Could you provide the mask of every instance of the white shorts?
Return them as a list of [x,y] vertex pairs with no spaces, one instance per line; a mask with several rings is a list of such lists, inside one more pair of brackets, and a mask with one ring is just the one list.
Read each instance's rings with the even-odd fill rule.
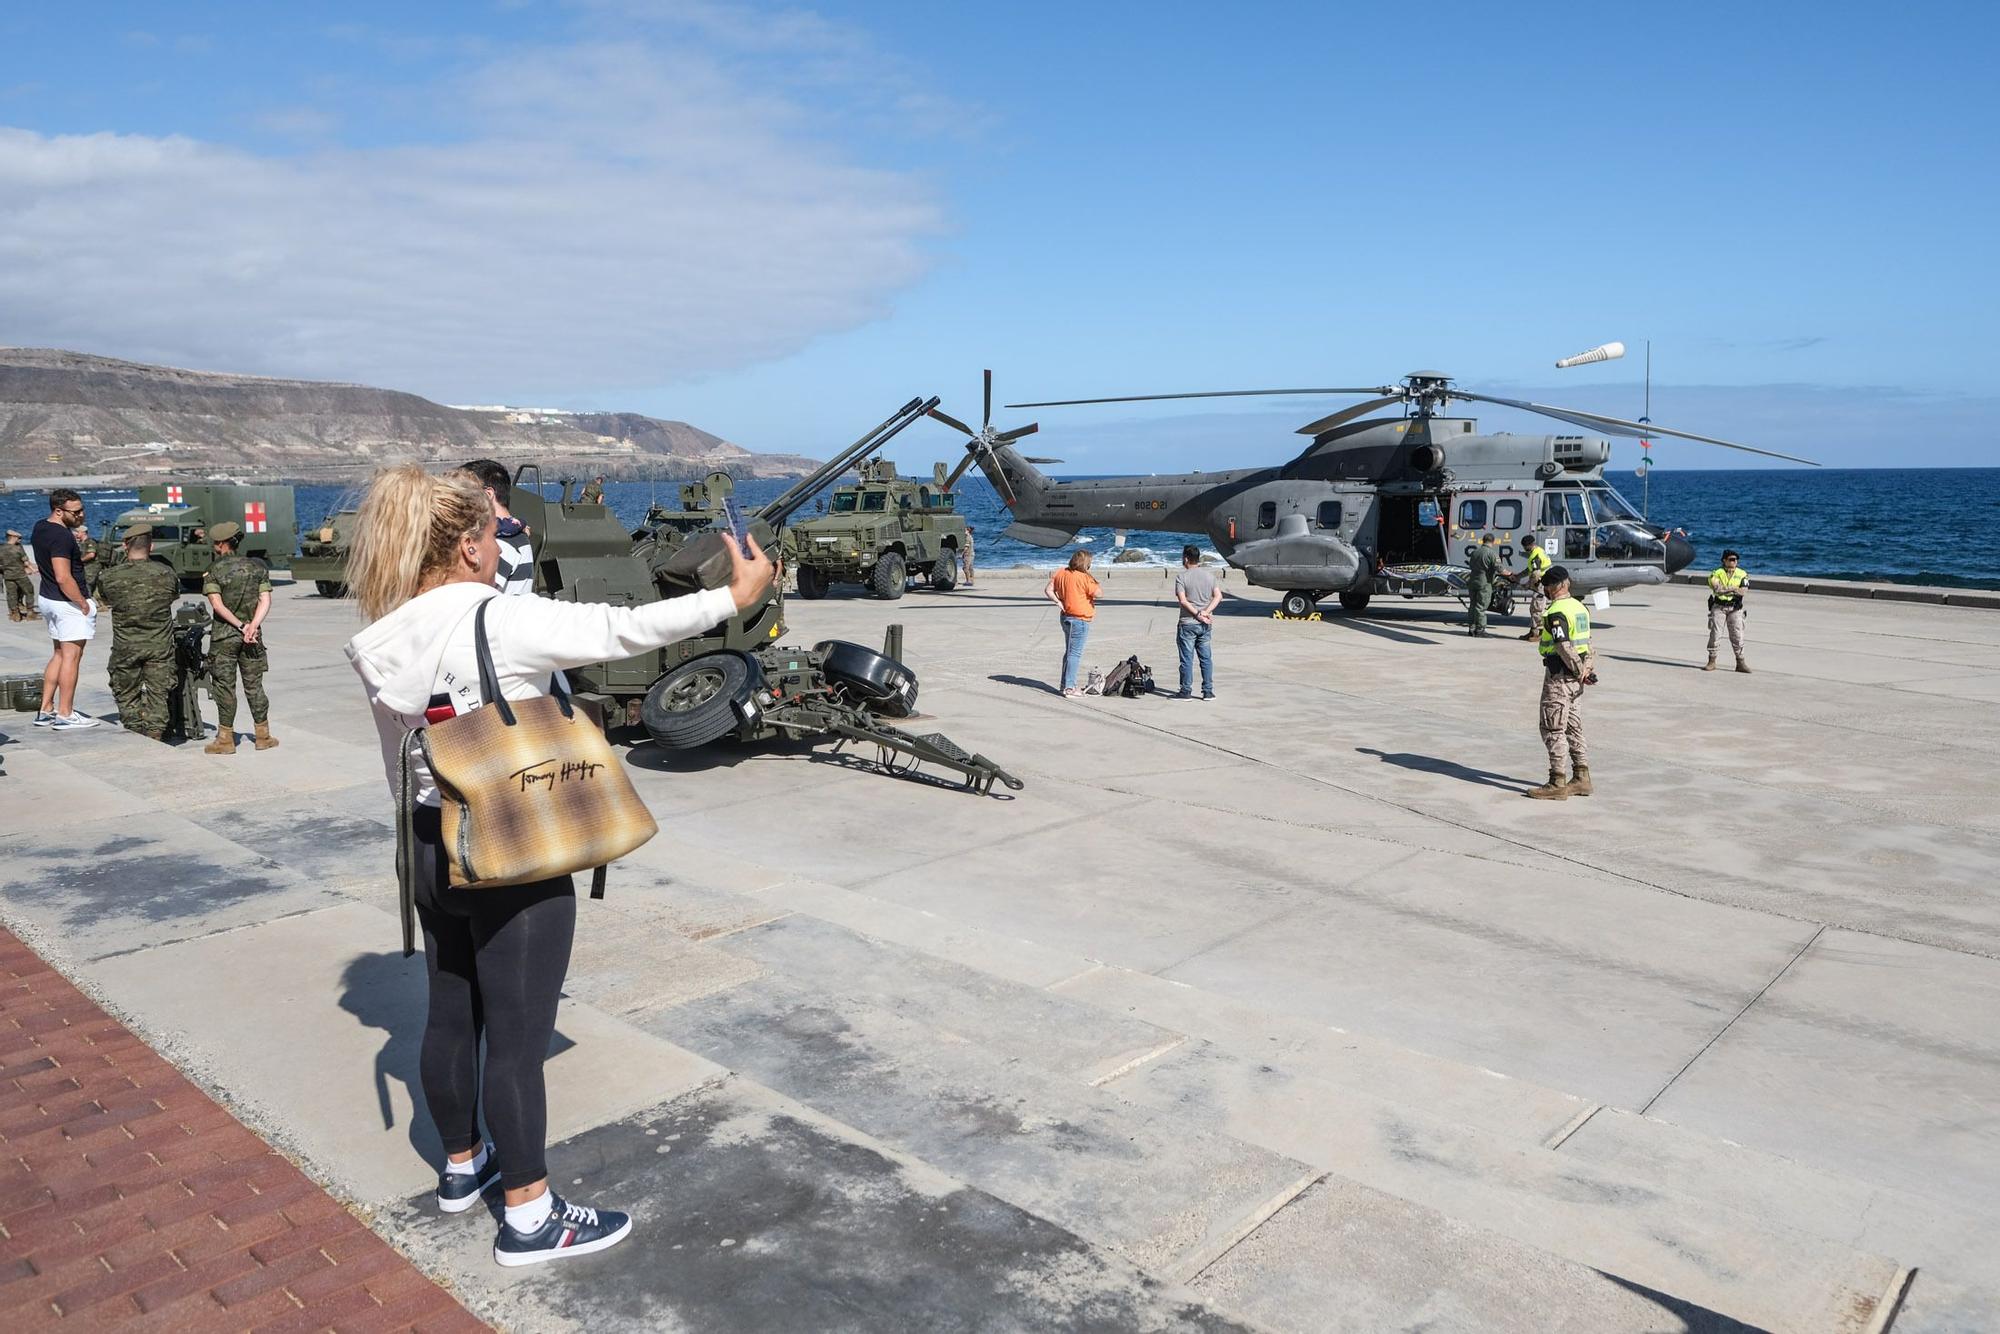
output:
[[88,614],[78,611],[70,601],[37,596],[37,606],[44,618],[53,641],[61,642],[86,642],[94,637],[96,621],[96,602],[86,599],[90,610]]

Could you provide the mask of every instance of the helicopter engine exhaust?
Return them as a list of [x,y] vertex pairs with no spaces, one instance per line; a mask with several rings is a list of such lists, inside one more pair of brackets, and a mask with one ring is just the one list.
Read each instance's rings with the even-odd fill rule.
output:
[[1445,452],[1442,447],[1434,444],[1421,444],[1412,449],[1410,456],[1410,466],[1417,471],[1426,473],[1435,471],[1444,467],[1446,460]]

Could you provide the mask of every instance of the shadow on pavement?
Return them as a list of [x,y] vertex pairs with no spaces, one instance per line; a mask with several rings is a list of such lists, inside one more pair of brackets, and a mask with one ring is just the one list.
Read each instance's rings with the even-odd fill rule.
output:
[[1007,674],[994,674],[986,678],[994,682],[1038,691],[1062,697],[1059,687],[1042,680]]
[[1374,756],[1384,763],[1411,770],[1453,778],[1463,782],[1515,792],[1523,792],[1536,785],[1531,781],[1472,768],[1439,758],[1408,753],[1388,753],[1365,747],[1358,747],[1357,753]]

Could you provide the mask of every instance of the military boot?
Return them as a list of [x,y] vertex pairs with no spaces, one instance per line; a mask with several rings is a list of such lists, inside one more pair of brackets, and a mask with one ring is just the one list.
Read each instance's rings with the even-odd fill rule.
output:
[[1544,785],[1527,790],[1523,795],[1529,798],[1547,800],[1565,800],[1570,794],[1569,784],[1562,773],[1551,769],[1548,780]]
[[1702,670],[1706,672],[1711,672],[1717,670],[1717,659],[1711,655],[1707,660],[1706,664]]
[[216,755],[233,755],[236,751],[235,736],[231,728],[218,728],[216,736],[204,749],[204,753]]
[[1739,657],[1737,660],[1735,670],[1740,673],[1746,674],[1750,674],[1752,670],[1745,659]]
[[270,734],[268,722],[257,722],[255,726],[255,750],[262,751],[270,749],[279,745],[279,741]]
[[1589,767],[1583,764],[1576,764],[1571,778],[1566,786],[1567,796],[1586,797],[1593,795],[1593,790]]

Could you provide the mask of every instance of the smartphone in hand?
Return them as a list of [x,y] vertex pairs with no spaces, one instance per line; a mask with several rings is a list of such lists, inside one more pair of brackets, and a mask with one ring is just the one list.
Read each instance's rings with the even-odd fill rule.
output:
[[740,552],[747,558],[749,553],[747,528],[741,506],[733,495],[723,498],[723,511],[725,523]]

